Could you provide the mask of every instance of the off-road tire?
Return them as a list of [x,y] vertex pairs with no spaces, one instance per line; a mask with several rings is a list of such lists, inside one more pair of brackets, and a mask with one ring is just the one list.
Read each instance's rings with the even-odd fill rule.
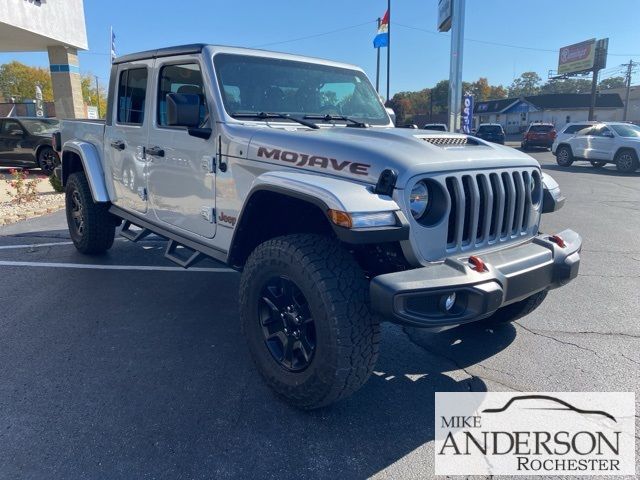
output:
[[594,160],[590,161],[591,165],[595,168],[602,168],[608,163],[605,161],[599,161]]
[[59,157],[52,147],[48,146],[42,146],[38,151],[38,157],[37,159],[39,167],[44,174],[48,176],[52,175],[54,170],[60,163]]
[[539,307],[546,297],[548,292],[547,290],[543,290],[525,299],[498,309],[493,315],[483,320],[484,323],[492,325],[509,323],[517,320],[529,314]]
[[556,158],[557,164],[564,167],[568,167],[573,164],[574,158],[570,147],[566,145],[562,145],[557,148],[556,153]]
[[[372,372],[378,356],[380,337],[379,320],[370,312],[369,285],[363,272],[352,256],[336,241],[320,235],[296,234],[275,238],[260,245],[251,253],[241,276],[239,294],[241,326],[255,364],[269,386],[280,396],[293,406],[304,409],[313,409],[325,406],[351,395],[365,383]],[[258,313],[263,287],[274,275],[285,276],[295,283],[306,299],[316,330],[316,346],[311,362],[303,371],[293,372],[283,367],[273,356],[266,345]]]
[[623,149],[616,153],[615,159],[616,167],[619,172],[626,173],[632,173],[636,171],[640,166],[637,155],[636,155],[635,151],[628,149]]
[[[115,225],[114,218],[108,211],[109,203],[94,203],[85,172],[75,172],[69,176],[66,184],[65,193],[66,214],[68,226],[71,238],[77,250],[85,254],[95,254],[102,253],[107,250],[113,245],[115,234]],[[82,220],[82,229],[78,227],[77,219]]]

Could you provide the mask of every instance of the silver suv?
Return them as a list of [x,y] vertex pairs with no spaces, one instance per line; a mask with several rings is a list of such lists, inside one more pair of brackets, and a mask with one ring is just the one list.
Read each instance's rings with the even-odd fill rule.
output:
[[377,360],[383,320],[436,330],[469,322],[509,322],[529,313],[541,303],[549,290],[566,284],[578,274],[581,238],[569,229],[553,235],[539,233],[541,214],[558,209],[564,200],[557,185],[527,154],[465,135],[396,128],[362,69],[351,65],[281,53],[206,45],[189,45],[139,53],[116,59],[112,68],[106,122],[64,121],[55,142],[62,155],[61,181],[65,185],[67,220],[76,249],[90,255],[110,249],[117,226],[121,235],[135,242],[152,233],[167,239],[166,258],[186,268],[209,256],[240,271],[239,319],[255,363],[269,385],[292,404],[307,409],[330,404],[354,392],[367,380]]

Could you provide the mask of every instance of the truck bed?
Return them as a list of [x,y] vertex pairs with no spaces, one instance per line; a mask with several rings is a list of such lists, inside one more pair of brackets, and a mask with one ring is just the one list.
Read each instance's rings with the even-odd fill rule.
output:
[[103,143],[105,127],[105,120],[73,119],[75,120],[62,120],[60,128],[62,144],[70,140],[79,139],[92,143],[101,155],[103,151]]

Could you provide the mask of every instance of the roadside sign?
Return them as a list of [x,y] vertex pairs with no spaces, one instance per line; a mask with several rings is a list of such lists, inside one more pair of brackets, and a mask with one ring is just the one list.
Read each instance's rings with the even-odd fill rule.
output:
[[561,48],[559,53],[558,74],[568,74],[593,70],[594,65],[596,46],[596,38]]
[[98,113],[98,108],[95,106],[87,106],[87,118],[90,119],[97,119],[99,118]]
[[442,32],[446,32],[451,29],[452,9],[452,0],[438,0],[438,31]]

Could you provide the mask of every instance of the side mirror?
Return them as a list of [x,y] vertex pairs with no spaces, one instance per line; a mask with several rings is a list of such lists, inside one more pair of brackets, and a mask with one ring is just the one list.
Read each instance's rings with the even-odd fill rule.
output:
[[198,127],[200,123],[200,96],[196,94],[190,94],[170,93],[166,95],[167,119],[168,126],[188,127],[186,128]]

